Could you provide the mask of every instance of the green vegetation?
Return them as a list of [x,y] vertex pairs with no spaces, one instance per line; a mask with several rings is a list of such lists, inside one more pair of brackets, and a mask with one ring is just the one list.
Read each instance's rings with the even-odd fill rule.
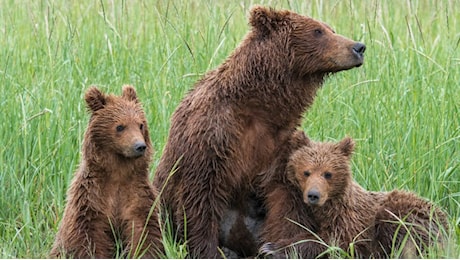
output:
[[[167,137],[171,114],[184,95],[206,71],[216,67],[238,44],[248,30],[247,14],[254,1],[181,1],[169,0],[147,1],[143,0],[115,1],[0,0],[0,86],[2,117],[0,126],[0,258],[44,258],[50,250],[65,204],[65,193],[79,161],[82,139],[88,119],[82,93],[91,85],[98,85],[105,91],[120,94],[122,84],[134,84],[147,112],[152,141],[156,150],[152,176]],[[287,0],[259,2],[277,8],[286,8],[325,21],[340,34],[367,44],[364,67],[340,73],[328,79],[312,107],[305,116],[303,127],[313,140],[338,140],[348,134],[356,139],[357,147],[353,162],[353,172],[358,182],[369,190],[410,189],[442,206],[449,214],[453,235],[446,250],[429,257],[460,258],[460,246],[454,235],[460,233],[460,42],[460,17],[456,0],[434,1],[425,0],[385,1],[376,0],[364,1]],[[177,256],[171,241],[168,257],[182,257],[184,249],[177,244]]]

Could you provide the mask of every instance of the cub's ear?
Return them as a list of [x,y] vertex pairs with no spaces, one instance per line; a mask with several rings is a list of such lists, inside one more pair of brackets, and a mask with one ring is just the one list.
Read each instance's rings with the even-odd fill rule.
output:
[[290,12],[286,10],[281,11],[277,11],[271,8],[256,5],[251,9],[250,13],[249,22],[256,32],[260,33],[263,36],[267,36],[273,31],[278,30],[279,26],[285,23],[286,19]]
[[137,96],[136,91],[133,86],[129,85],[124,85],[122,88],[122,97],[127,100],[136,102],[137,104],[138,100]]
[[307,136],[306,135],[304,131],[300,130],[296,130],[292,135],[290,139],[290,144],[292,148],[296,150],[303,146],[311,146],[311,142]]
[[106,104],[106,98],[104,94],[96,87],[95,86],[91,86],[87,91],[85,94],[85,100],[87,104],[88,109],[93,112],[94,112],[103,108]]
[[313,145],[313,141],[311,141],[305,134],[305,146],[310,147],[314,146]]
[[354,151],[355,142],[354,141],[351,137],[345,137],[344,139],[340,141],[337,145],[337,147],[341,153],[347,157],[351,157]]

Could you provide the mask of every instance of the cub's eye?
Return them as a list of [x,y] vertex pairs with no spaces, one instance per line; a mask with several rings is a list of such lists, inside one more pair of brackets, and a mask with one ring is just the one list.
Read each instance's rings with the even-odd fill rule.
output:
[[332,177],[332,173],[328,172],[325,172],[324,174],[324,178],[327,179],[331,179]]
[[144,125],[142,124],[140,124],[140,130],[143,130],[144,129]]
[[125,128],[123,125],[119,125],[116,127],[116,131],[119,132],[123,131]]
[[314,32],[316,36],[319,36],[323,34],[323,31],[320,29],[315,29]]
[[309,175],[310,177],[310,172],[309,171],[305,171],[303,172],[304,176],[308,177]]

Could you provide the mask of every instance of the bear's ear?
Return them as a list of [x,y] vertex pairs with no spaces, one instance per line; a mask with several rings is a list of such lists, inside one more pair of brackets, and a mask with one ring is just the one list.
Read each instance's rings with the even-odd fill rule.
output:
[[254,29],[262,35],[265,36],[269,35],[273,31],[277,29],[281,25],[282,25],[289,13],[289,11],[277,11],[271,8],[267,8],[262,6],[255,6],[250,10],[250,15],[249,22]]
[[122,89],[122,97],[127,100],[136,102],[137,104],[138,100],[137,96],[136,91],[133,86],[129,85],[124,85]]
[[347,157],[349,157],[353,154],[354,150],[355,143],[353,139],[350,137],[345,137],[344,139],[340,141],[337,145],[337,147],[341,153]]
[[305,146],[310,147],[312,147],[313,143],[305,134],[305,142],[306,142]]
[[91,86],[87,91],[85,94],[85,100],[87,104],[87,107],[93,112],[94,112],[103,108],[106,104],[106,98],[104,94],[96,87],[95,86]]
[[294,149],[298,149],[303,146],[310,146],[311,141],[309,139],[306,135],[304,131],[300,130],[296,130],[292,135],[290,140],[291,146]]

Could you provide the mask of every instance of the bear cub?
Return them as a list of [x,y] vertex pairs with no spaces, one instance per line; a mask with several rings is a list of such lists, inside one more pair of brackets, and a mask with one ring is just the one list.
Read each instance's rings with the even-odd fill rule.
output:
[[149,179],[149,167],[153,151],[150,139],[145,115],[134,88],[130,86],[123,86],[122,96],[106,95],[95,87],[91,87],[85,94],[86,103],[91,115],[84,138],[81,163],[73,179],[67,194],[67,202],[63,217],[50,256],[62,258],[90,258],[139,257],[156,258],[162,255],[163,249],[157,212],[156,201],[157,194]]
[[[438,208],[428,201],[409,192],[397,190],[390,192],[377,192],[367,191],[354,181],[350,167],[350,162],[354,147],[354,141],[348,137],[337,143],[321,142],[314,142],[310,141],[292,154],[286,168],[287,180],[297,188],[314,225],[313,230],[306,231],[303,237],[287,237],[278,241],[270,241],[262,246],[261,252],[272,254],[279,257],[287,254],[282,249],[298,242],[296,250],[306,258],[315,258],[319,256],[325,256],[326,245],[339,247],[353,257],[365,258],[374,257],[380,258],[397,257],[421,257],[426,251],[427,247],[440,245],[447,226],[446,215]],[[287,220],[279,219],[280,223]],[[287,200],[283,203],[289,204]]]

